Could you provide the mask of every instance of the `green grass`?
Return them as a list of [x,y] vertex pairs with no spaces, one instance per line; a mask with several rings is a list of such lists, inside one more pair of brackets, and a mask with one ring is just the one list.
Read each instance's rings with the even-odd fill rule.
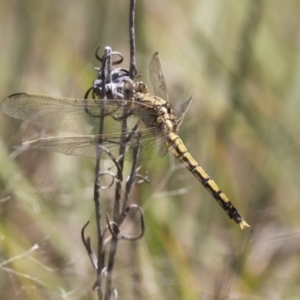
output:
[[[148,1],[137,1],[136,30],[138,71],[146,75],[140,79],[148,83],[148,64],[153,53],[159,50],[169,90],[174,104],[183,102],[195,93],[195,99],[181,127],[180,135],[195,158],[233,202],[252,228],[242,231],[228,217],[202,186],[184,168],[173,168],[179,163],[169,155],[150,164],[148,170],[152,184],[139,186],[133,191],[131,201],[142,206],[145,213],[146,230],[144,238],[133,245],[127,242],[119,242],[114,283],[119,292],[119,299],[133,299],[133,275],[137,272],[140,277],[138,299],[299,299],[299,229],[300,169],[299,114],[300,110],[299,73],[299,28],[300,7],[298,1],[169,1]],[[88,159],[31,151],[12,158],[12,145],[39,135],[41,128],[13,120],[0,112],[0,299],[97,299],[91,288],[96,278],[80,239],[80,230],[87,220],[92,221],[87,230],[95,244],[93,201],[94,162]],[[95,75],[93,67],[99,65],[93,55],[96,48],[108,45],[125,56],[124,67],[128,67],[128,1],[31,1],[1,1],[0,6],[0,98],[16,92],[29,92],[81,98],[91,85]],[[110,209],[113,190],[103,194],[103,212]],[[37,243],[40,249],[27,253]],[[133,248],[137,248],[137,255],[132,258]]]

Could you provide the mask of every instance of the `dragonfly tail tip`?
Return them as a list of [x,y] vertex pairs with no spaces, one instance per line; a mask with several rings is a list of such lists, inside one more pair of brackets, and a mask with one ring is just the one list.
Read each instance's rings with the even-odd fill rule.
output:
[[250,226],[247,222],[242,219],[239,223],[239,225],[242,230],[247,227],[251,227]]

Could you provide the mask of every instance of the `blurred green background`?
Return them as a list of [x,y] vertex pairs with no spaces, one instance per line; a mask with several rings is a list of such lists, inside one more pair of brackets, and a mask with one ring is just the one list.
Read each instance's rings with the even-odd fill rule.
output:
[[[144,238],[134,245],[124,241],[119,243],[113,284],[118,290],[120,299],[299,299],[300,291],[300,200],[300,139],[299,135],[300,91],[300,2],[275,0],[189,0],[137,1],[136,22],[137,69],[146,76],[141,79],[148,83],[148,64],[153,53],[159,50],[170,93],[175,106],[195,93],[195,99],[181,127],[180,135],[195,158],[233,202],[252,228],[243,231],[230,219],[196,179],[170,155],[151,162],[148,169],[152,184],[138,186],[133,192],[131,201],[142,206],[145,213],[146,230]],[[91,288],[96,278],[80,239],[80,231],[86,220],[92,220],[87,231],[95,244],[93,201],[94,162],[88,159],[31,151],[17,155],[10,146],[45,134],[45,129],[9,118],[0,111],[0,299],[97,299]],[[125,55],[124,67],[128,67],[129,50],[128,31],[128,13],[129,1],[99,0],[13,0],[0,2],[0,97],[4,98],[14,92],[28,92],[82,98],[96,75],[93,66],[100,66],[94,56],[96,48],[109,46]],[[113,190],[103,195],[103,213],[110,212]],[[130,254],[137,251],[133,262]]]

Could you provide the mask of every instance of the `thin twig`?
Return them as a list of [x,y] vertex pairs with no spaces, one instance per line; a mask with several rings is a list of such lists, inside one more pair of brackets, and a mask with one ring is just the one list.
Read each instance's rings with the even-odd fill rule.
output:
[[[134,79],[137,72],[135,64],[135,39],[134,24],[135,4],[135,0],[130,0],[129,21],[129,26],[130,48],[130,68],[129,75],[131,79]],[[112,284],[112,275],[114,264],[114,259],[116,254],[118,239],[115,235],[112,235],[111,245],[109,255],[107,267],[107,280],[106,285],[105,300],[109,300],[113,289]],[[122,127],[121,142],[119,154],[121,158],[118,163],[123,171],[123,165],[125,153],[125,146],[127,138],[128,128],[128,123],[126,117],[122,119]],[[116,182],[115,197],[113,218],[115,224],[119,224],[121,217],[122,213],[120,210],[121,186],[121,182]],[[127,114],[127,109],[125,105],[124,112],[124,116],[128,115]],[[128,187],[125,189],[130,190]]]
[[[105,292],[105,300],[110,300],[112,289],[113,291],[112,284],[112,276],[115,258],[116,253],[117,249],[118,238],[113,234],[112,237],[109,254],[108,258],[107,269],[106,291]],[[126,136],[128,129],[127,118],[122,118],[122,124],[121,141],[120,145],[119,154],[120,158],[118,162],[121,170],[123,170],[124,160],[124,156],[126,151],[125,146]],[[114,204],[113,219],[116,224],[118,223],[120,212],[120,203],[122,187],[121,184],[121,180],[116,182],[115,195]],[[124,108],[124,116],[127,116],[126,105]]]
[[[98,299],[102,300],[101,279],[104,261],[103,260],[103,237],[101,225],[101,217],[100,194],[99,178],[101,175],[100,161],[101,157],[101,148],[97,145],[96,151],[97,155],[95,171],[94,196],[95,210],[96,216],[97,238],[97,257],[98,261],[97,270],[97,278],[94,287],[97,291]],[[105,49],[104,59],[101,68],[102,72],[101,73],[102,86],[101,87],[101,99],[106,99],[106,83],[110,80],[110,76],[108,79],[106,74],[110,74],[111,64],[111,58],[110,54],[111,52],[111,48],[107,47]],[[104,101],[101,101],[101,111],[99,121],[99,131],[98,145],[102,145],[102,135],[104,132]]]
[[[96,214],[97,237],[98,241],[96,257],[92,250],[90,238],[86,238],[84,233],[88,223],[82,228],[82,240],[87,251],[92,264],[97,270],[97,278],[92,288],[97,289],[98,300],[103,299],[110,300],[113,293],[116,299],[117,290],[112,285],[112,277],[118,242],[119,238],[132,241],[138,239],[144,235],[144,219],[142,209],[137,205],[129,205],[129,196],[131,188],[135,183],[138,170],[137,165],[138,158],[140,151],[139,141],[141,137],[138,132],[141,123],[137,123],[136,126],[129,130],[128,121],[128,117],[132,115],[131,107],[126,105],[126,100],[131,100],[133,92],[134,80],[137,73],[135,63],[135,41],[134,24],[135,0],[130,0],[129,22],[130,56],[130,70],[122,68],[113,68],[112,66],[121,63],[123,60],[121,53],[115,52],[109,47],[105,47],[104,55],[101,58],[98,53],[99,47],[96,51],[95,56],[101,63],[101,68],[95,68],[98,73],[98,77],[94,82],[93,87],[86,92],[85,99],[92,91],[92,98],[101,98],[100,105],[100,114],[92,116],[99,118],[98,143],[96,149],[96,161],[94,191],[94,199]],[[106,105],[107,99],[120,99],[122,105],[116,109],[118,110],[123,106],[123,113],[114,121],[121,121],[119,157],[116,159],[103,145],[104,124],[107,114]],[[106,215],[107,223],[106,228],[102,231],[101,224],[100,189],[108,188],[115,183],[115,192],[113,212],[113,221],[110,221],[108,215]],[[133,207],[140,212],[140,222],[141,230],[138,235],[134,236],[120,233],[120,225]],[[133,151],[133,163],[130,175],[126,183],[126,190],[123,204],[121,209],[121,203],[123,172],[123,166],[128,143],[133,139],[137,139],[137,146]],[[100,166],[100,160],[103,152],[113,161],[118,173],[114,174],[109,169],[105,171],[101,171]],[[100,185],[100,178],[105,175],[112,175],[112,183],[104,187]],[[107,266],[105,266],[105,246],[110,240],[110,247],[107,262]],[[105,291],[103,296],[102,291],[102,279],[106,276]],[[113,55],[120,56],[116,61],[111,60]],[[104,235],[108,232],[111,235],[104,240]],[[108,116],[114,117],[110,111]],[[146,178],[139,181],[147,181]],[[86,109],[87,114],[91,113]]]
[[130,0],[129,22],[129,29],[130,49],[130,72],[129,72],[131,80],[132,79],[134,79],[137,73],[136,67],[135,54],[135,28],[134,24],[135,18],[135,8],[136,0]]

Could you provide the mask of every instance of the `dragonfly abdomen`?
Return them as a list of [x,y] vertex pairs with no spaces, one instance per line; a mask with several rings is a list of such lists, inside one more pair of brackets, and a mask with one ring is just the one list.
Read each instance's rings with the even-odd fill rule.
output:
[[226,212],[230,218],[234,220],[242,229],[249,226],[242,217],[227,197],[219,188],[217,185],[194,159],[188,151],[179,136],[174,133],[169,133],[165,139],[164,143],[170,152],[183,163],[186,167],[202,184],[216,200],[220,205]]

